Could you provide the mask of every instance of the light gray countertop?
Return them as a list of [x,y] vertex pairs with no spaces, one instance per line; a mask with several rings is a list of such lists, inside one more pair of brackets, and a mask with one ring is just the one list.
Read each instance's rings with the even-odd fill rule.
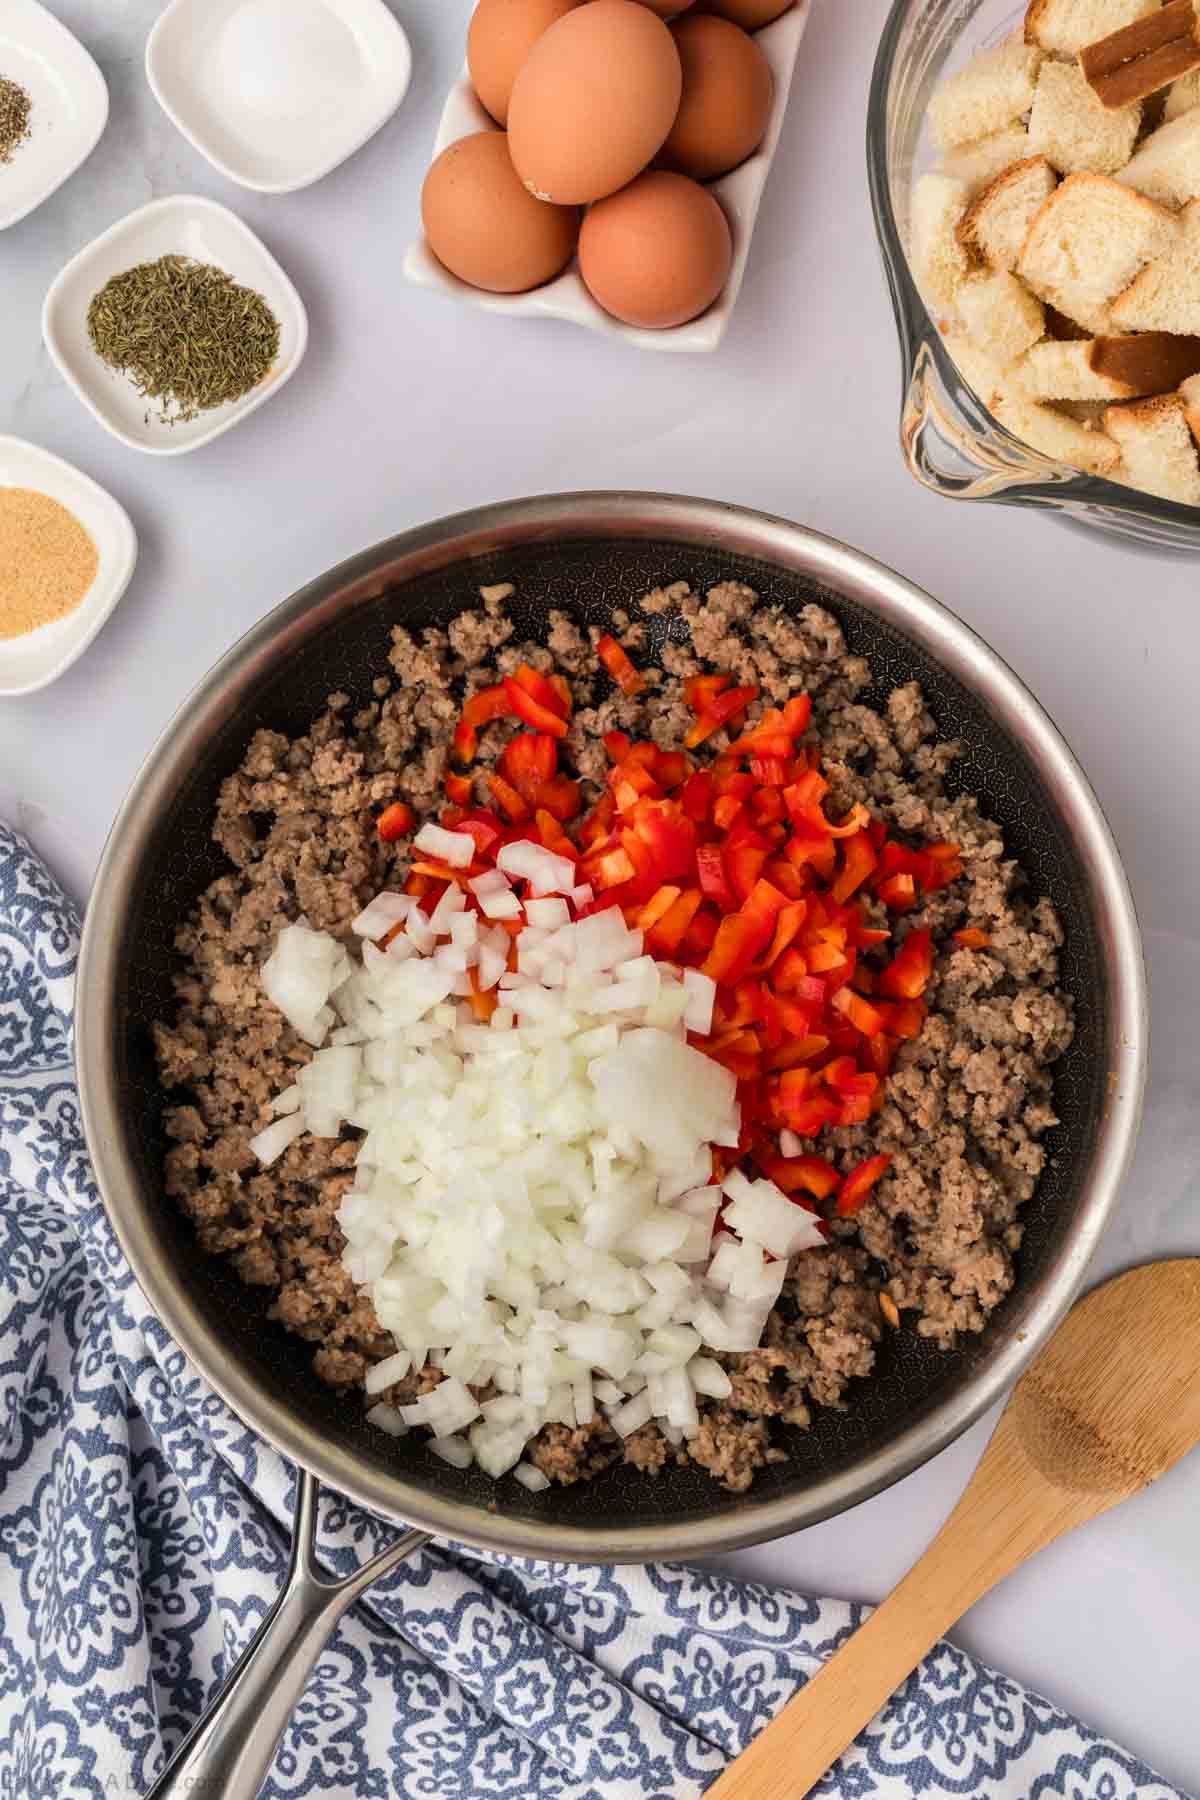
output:
[[[311,576],[373,541],[429,518],[514,494],[584,487],[658,488],[729,499],[793,517],[872,552],[948,602],[1015,666],[1057,721],[1093,779],[1125,857],[1146,934],[1154,1005],[1152,1074],[1141,1149],[1095,1273],[1173,1251],[1200,1252],[1200,842],[1195,775],[1200,724],[1200,566],[1154,560],[1022,510],[957,505],[923,493],[903,471],[897,447],[898,357],[870,220],[862,149],[867,83],[883,7],[877,0],[817,0],[731,335],[713,358],[643,354],[567,326],[495,317],[404,286],[400,270],[442,95],[460,63],[468,0],[390,0],[413,41],[415,82],[398,116],[359,154],[314,189],[277,199],[245,193],[214,173],[161,115],[145,84],[141,55],[159,0],[50,0],[99,60],[112,90],[111,122],[90,162],[40,210],[0,237],[0,426],[75,461],[127,506],[142,540],[132,589],[94,647],[60,682],[37,697],[0,702],[0,813],[24,829],[79,898],[84,898],[110,820],[141,758],[186,692],[239,633]],[[191,457],[149,460],[109,439],[56,376],[40,343],[40,305],[53,275],[84,242],[147,199],[179,191],[212,195],[240,212],[290,271],[311,310],[309,358],[293,382],[246,424]],[[1077,1712],[1200,1793],[1200,1457],[1146,1495],[1059,1544],[971,1613],[957,1637],[975,1652]],[[986,1437],[985,1423],[915,1476],[857,1510],[811,1531],[728,1559],[728,1567],[767,1581],[856,1598],[879,1599],[924,1545],[957,1495]]]

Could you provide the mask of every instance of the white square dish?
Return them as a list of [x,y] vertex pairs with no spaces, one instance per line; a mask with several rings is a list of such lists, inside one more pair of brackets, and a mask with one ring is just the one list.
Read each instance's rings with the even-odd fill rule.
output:
[[0,164],[0,230],[11,226],[35,209],[75,172],[91,152],[105,129],[109,107],[108,89],[98,65],[80,42],[37,0],[2,0],[0,7],[0,73],[25,89],[31,101],[29,138],[15,149],[8,164]]
[[36,692],[58,678],[84,653],[112,613],[127,588],[137,560],[137,540],[132,523],[122,507],[97,483],[67,462],[29,442],[10,436],[0,436],[0,488],[16,487],[34,489],[50,496],[71,511],[92,537],[99,559],[96,575],[79,605],[69,615],[18,638],[0,639],[0,697],[15,697]]
[[[308,328],[305,307],[292,282],[258,237],[233,212],[209,199],[192,196],[175,196],[155,201],[122,219],[78,253],[53,282],[43,307],[43,334],[50,355],[69,386],[104,427],[129,447],[158,456],[178,455],[197,449],[248,417],[290,379],[305,354]],[[167,425],[158,418],[155,403],[139,395],[131,379],[105,365],[89,339],[86,315],[92,298],[115,274],[173,253],[221,268],[240,284],[259,292],[271,309],[280,326],[279,354],[273,368],[255,388],[239,399],[205,411],[189,421]]]
[[[707,185],[727,214],[733,238],[733,260],[727,284],[711,307],[696,320],[667,330],[651,331],[623,324],[601,308],[586,289],[574,261],[558,278],[538,289],[516,295],[493,294],[472,287],[452,275],[434,255],[423,235],[409,246],[403,268],[406,280],[487,310],[519,317],[560,318],[644,349],[680,352],[709,352],[717,349],[729,324],[744,277],[754,225],[781,132],[794,71],[812,0],[798,0],[788,12],[753,36],[769,63],[774,80],[774,96],[767,130],[759,150],[730,173]],[[450,144],[479,131],[498,129],[477,98],[465,72],[451,90],[444,107],[433,153],[435,158]]]
[[146,75],[157,101],[180,132],[219,171],[245,188],[268,193],[292,192],[316,182],[359,149],[398,108],[408,89],[413,64],[407,36],[382,0],[172,0],[153,27],[146,45]]

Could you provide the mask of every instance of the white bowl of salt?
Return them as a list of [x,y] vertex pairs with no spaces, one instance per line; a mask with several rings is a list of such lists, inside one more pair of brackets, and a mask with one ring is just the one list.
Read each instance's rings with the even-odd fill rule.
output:
[[405,98],[413,64],[407,37],[382,0],[172,0],[149,34],[145,67],[152,92],[177,128],[214,167],[241,186],[264,193],[289,193],[318,181],[356,151],[385,123]]

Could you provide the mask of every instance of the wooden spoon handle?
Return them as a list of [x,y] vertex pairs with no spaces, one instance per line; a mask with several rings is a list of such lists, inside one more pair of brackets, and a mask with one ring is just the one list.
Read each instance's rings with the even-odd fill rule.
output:
[[1024,1457],[1019,1444],[1002,1422],[971,1484],[923,1557],[883,1604],[706,1791],[706,1800],[802,1800],[951,1626],[998,1581],[1076,1521],[1070,1501],[1052,1495],[1036,1481],[1022,1483]]

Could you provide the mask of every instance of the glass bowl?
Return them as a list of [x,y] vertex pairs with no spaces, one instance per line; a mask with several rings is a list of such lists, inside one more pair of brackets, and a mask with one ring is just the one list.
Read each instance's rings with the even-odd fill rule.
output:
[[1040,453],[1013,437],[986,409],[953,364],[915,285],[906,254],[913,178],[933,161],[923,128],[928,101],[943,72],[997,42],[1020,24],[1026,9],[1007,0],[894,0],[880,40],[871,86],[867,132],[868,171],[874,217],[898,327],[903,365],[902,451],[909,470],[925,487],[952,499],[997,501],[1039,507],[1069,522],[1100,529],[1151,550],[1177,554],[1200,553],[1200,508],[1181,505],[1071,468]]

